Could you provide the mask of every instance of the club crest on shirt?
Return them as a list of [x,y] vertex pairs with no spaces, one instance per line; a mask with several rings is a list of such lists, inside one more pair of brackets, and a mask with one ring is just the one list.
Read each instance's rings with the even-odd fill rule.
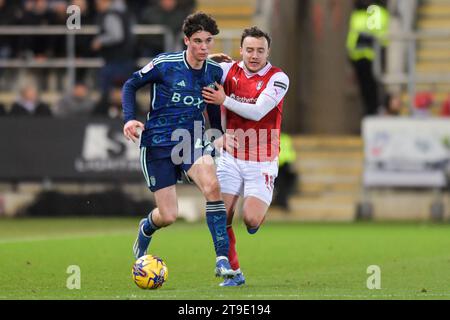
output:
[[259,81],[257,84],[256,89],[259,91],[262,87],[264,85],[264,81]]

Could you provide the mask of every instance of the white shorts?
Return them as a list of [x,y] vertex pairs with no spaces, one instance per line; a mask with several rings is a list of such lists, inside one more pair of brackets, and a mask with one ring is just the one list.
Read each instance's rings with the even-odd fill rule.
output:
[[275,180],[278,174],[278,159],[270,162],[254,162],[237,159],[224,151],[218,162],[217,174],[222,193],[241,196],[245,198],[252,196],[258,198],[270,206],[272,201],[274,185]]

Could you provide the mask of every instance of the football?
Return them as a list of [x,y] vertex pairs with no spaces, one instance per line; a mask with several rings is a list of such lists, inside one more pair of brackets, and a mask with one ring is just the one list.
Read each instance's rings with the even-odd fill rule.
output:
[[132,270],[132,274],[133,280],[138,287],[144,289],[157,289],[161,287],[167,281],[168,277],[168,269],[164,261],[159,257],[150,255],[146,255],[138,259],[134,264]]

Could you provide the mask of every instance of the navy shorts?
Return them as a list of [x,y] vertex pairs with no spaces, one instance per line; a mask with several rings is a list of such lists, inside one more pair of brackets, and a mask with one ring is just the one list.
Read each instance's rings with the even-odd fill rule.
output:
[[141,151],[140,158],[142,170],[148,187],[153,192],[175,185],[180,182],[185,178],[190,182],[187,173],[195,162],[204,155],[210,155],[214,157],[214,149],[209,145],[207,145],[197,149],[193,148],[194,151],[189,154],[184,155],[171,147],[169,152],[167,147],[141,147]]

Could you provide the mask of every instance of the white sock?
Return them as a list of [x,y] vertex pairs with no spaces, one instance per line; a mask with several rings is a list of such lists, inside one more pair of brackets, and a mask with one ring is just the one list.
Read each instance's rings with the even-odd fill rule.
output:
[[228,262],[228,257],[224,256],[220,256],[216,258],[216,263],[221,260],[226,259]]

